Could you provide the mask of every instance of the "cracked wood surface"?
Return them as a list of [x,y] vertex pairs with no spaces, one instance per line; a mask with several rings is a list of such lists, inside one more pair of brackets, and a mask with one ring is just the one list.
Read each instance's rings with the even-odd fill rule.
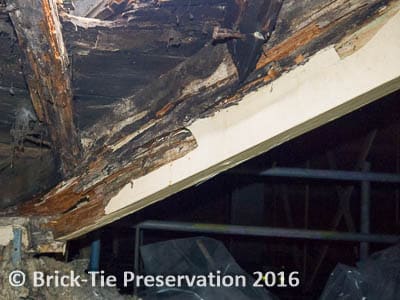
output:
[[[234,64],[233,54],[225,43],[213,45],[209,42],[199,51],[179,64],[160,78],[137,93],[116,103],[112,111],[103,122],[99,122],[81,134],[85,149],[85,160],[75,172],[86,175],[68,180],[66,184],[55,189],[39,201],[35,199],[21,206],[19,212],[26,215],[39,214],[51,215],[64,214],[56,224],[65,224],[62,220],[66,218],[70,227],[77,226],[90,217],[83,218],[80,212],[84,211],[100,215],[110,198],[129,180],[135,178],[137,170],[132,172],[129,165],[141,161],[138,151],[145,161],[141,167],[146,173],[154,168],[146,166],[155,160],[159,167],[193,150],[196,144],[190,133],[180,130],[213,107],[215,99],[233,92],[239,83],[238,64]],[[261,55],[261,48],[257,50],[252,46],[258,39],[252,35],[240,44],[249,44],[248,56]],[[269,24],[257,23],[250,30],[259,29],[266,34],[272,31],[274,21]],[[275,19],[281,2],[272,1],[278,5],[265,7],[265,12]],[[254,1],[249,7],[253,10],[257,8],[263,8],[264,1]],[[242,20],[233,20],[239,24],[253,22],[247,14]],[[246,55],[246,51],[239,54],[235,61],[240,62],[240,56]],[[244,66],[246,71],[253,67],[246,62]],[[58,231],[68,232],[53,224]],[[161,148],[163,152],[152,150]],[[77,221],[72,223],[71,218]]]
[[[143,57],[154,51],[154,58],[168,61],[161,73],[155,73],[131,91],[121,86],[121,97],[110,100],[110,95],[102,95],[104,114],[82,127],[82,141],[85,159],[76,170],[79,175],[61,183],[44,196],[36,198],[19,207],[19,213],[27,215],[37,214],[57,216],[48,224],[58,236],[68,236],[84,227],[91,227],[104,217],[104,210],[110,200],[119,190],[133,179],[141,176],[191,152],[196,146],[196,140],[190,133],[182,129],[200,118],[212,115],[218,110],[239,102],[244,95],[278,78],[284,72],[304,63],[311,55],[351,34],[381,13],[387,4],[395,1],[345,1],[300,1],[286,0],[283,4],[275,29],[269,41],[261,43],[256,39],[247,42],[247,53],[252,60],[243,60],[244,54],[235,52],[235,43],[246,43],[238,40],[215,44],[211,43],[213,26],[195,44],[180,44],[187,55],[179,54],[179,47],[166,48],[170,39],[159,34],[157,22],[166,22],[161,19],[156,20],[153,28],[130,27],[126,20],[102,21],[67,15],[63,15],[63,32],[67,47],[73,54],[73,72],[82,78],[96,79],[96,87],[118,91],[117,80],[110,84],[107,80],[99,81],[101,69],[97,69],[96,61],[108,58],[124,60],[144,49],[149,50]],[[261,5],[270,1],[254,1],[251,8],[253,12],[248,16],[243,1],[235,1],[238,6],[237,15],[231,14],[231,18],[218,19],[222,27],[239,29],[245,33],[260,31],[267,36],[274,26],[261,16],[250,20],[257,2],[266,11],[271,8]],[[170,14],[167,22],[181,40],[186,40],[188,32],[176,25],[175,15]],[[83,113],[90,117],[100,97],[93,93],[96,101],[85,107]],[[90,91],[82,84],[74,94]],[[146,73],[143,69],[127,83],[136,84],[134,77]],[[148,41],[151,36],[155,37],[155,45]],[[125,43],[122,37],[133,34]],[[139,33],[141,38],[136,41],[133,36]],[[200,30],[199,26],[191,25],[194,30]],[[143,20],[151,15],[142,14]],[[141,24],[149,24],[150,18]],[[132,74],[125,70],[120,74]],[[167,1],[165,5],[171,5],[172,1]],[[168,9],[164,8],[163,13],[168,13]],[[146,7],[148,14],[152,10]]]
[[[19,211],[23,215],[49,215],[60,214],[60,216],[47,224],[54,232],[57,236],[71,232],[82,226],[88,226],[96,222],[97,219],[104,215],[104,209],[110,199],[124,186],[129,183],[134,179],[144,175],[156,169],[185,155],[194,149],[197,145],[195,139],[189,131],[183,129],[171,133],[171,134],[158,138],[152,142],[134,150],[129,155],[129,161],[124,166],[108,176],[105,175],[95,183],[91,182],[87,185],[82,184],[82,177],[75,177],[60,185],[51,192],[42,198],[40,202],[27,203],[20,206]],[[88,175],[93,174],[97,177],[99,173],[103,173],[106,166],[93,164],[89,170]],[[132,185],[132,189],[136,188]]]
[[61,170],[64,175],[71,175],[78,164],[81,150],[78,135],[74,123],[71,83],[68,54],[64,45],[56,2],[52,0],[29,1],[21,0],[8,0],[7,4],[11,8],[10,17],[13,23],[20,47],[23,53],[23,63],[25,76],[29,89],[32,102],[39,120],[47,125],[49,133],[53,146],[53,150],[59,157],[61,164]]

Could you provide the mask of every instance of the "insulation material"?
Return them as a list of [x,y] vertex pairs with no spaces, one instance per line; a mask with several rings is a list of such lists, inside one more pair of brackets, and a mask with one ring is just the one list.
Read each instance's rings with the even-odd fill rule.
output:
[[[71,271],[85,279],[89,279],[89,275],[84,271],[88,264],[88,260],[76,260],[69,263],[60,262],[52,258],[46,257],[35,258],[31,257],[24,257],[17,269],[12,263],[11,256],[11,247],[0,247],[0,268],[1,272],[0,279],[0,299],[8,300],[15,299],[36,299],[57,300],[61,299],[66,300],[106,300],[111,299],[116,300],[133,299],[133,297],[120,295],[116,288],[102,287],[99,286],[93,287],[89,284],[85,284],[78,287],[71,286],[45,287],[34,287],[33,272],[42,272],[48,275],[55,274],[56,270],[61,274],[70,274]],[[24,286],[12,287],[9,282],[9,274],[16,270],[23,271],[26,275],[26,280]]]
[[173,288],[163,287],[145,290],[140,297],[146,300],[176,299],[219,300],[224,299],[247,300],[272,300],[276,298],[265,289],[253,287],[254,279],[245,272],[236,262],[229,252],[221,242],[210,238],[198,237],[194,238],[180,239],[150,244],[141,247],[140,251],[144,266],[144,270],[147,275],[171,275],[178,276],[182,275],[195,276],[206,276],[211,273],[216,274],[221,273],[221,276],[236,276],[241,275],[247,278],[245,287],[229,287],[225,286],[217,287],[185,286],[187,287]]
[[391,300],[396,299],[400,299],[400,244],[396,246],[374,254],[366,260],[359,262],[355,268],[339,264],[332,273],[323,293],[320,300],[340,300],[349,299],[353,300],[372,299]]

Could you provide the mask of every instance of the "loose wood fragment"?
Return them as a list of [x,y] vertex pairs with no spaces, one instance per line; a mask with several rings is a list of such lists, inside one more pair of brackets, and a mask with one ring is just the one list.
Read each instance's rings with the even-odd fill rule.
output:
[[213,34],[212,36],[214,41],[222,41],[230,39],[244,39],[246,36],[243,34],[237,31],[231,30],[233,29],[222,28],[218,26],[216,26],[215,28],[214,26]]

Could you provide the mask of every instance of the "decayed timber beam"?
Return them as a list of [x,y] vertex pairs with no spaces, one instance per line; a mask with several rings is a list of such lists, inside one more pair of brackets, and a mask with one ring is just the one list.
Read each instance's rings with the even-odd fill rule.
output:
[[231,5],[234,11],[226,14],[237,17],[225,20],[226,26],[236,27],[246,33],[242,39],[219,44],[209,43],[194,55],[166,74],[157,79],[139,92],[118,102],[112,113],[107,118],[107,122],[100,122],[83,133],[83,143],[87,151],[96,151],[104,145],[111,147],[114,151],[124,146],[127,142],[135,140],[135,144],[139,146],[154,138],[155,134],[164,134],[186,125],[198,118],[209,108],[213,107],[218,97],[222,98],[236,89],[238,85],[255,67],[257,61],[262,52],[262,46],[273,30],[282,2],[281,0],[255,0],[250,2],[242,1],[237,1],[237,5]]
[[[98,216],[84,217],[90,210],[91,205],[84,205],[71,212],[65,213],[48,224],[59,238],[64,239],[72,238],[116,220],[194,184],[200,182],[301,134],[319,126],[380,98],[400,88],[400,62],[397,58],[400,50],[400,12],[391,18],[363,48],[342,60],[333,46],[314,55],[308,62],[274,81],[272,86],[265,86],[245,96],[238,105],[216,113],[211,117],[197,121],[188,127],[197,141],[198,147],[181,158],[136,179],[126,185],[103,207],[104,203],[97,205]],[[73,225],[87,219],[83,226]]]
[[[68,239],[84,233],[124,216],[252,157],[302,133],[377,99],[398,87],[398,68],[395,64],[387,65],[378,59],[380,54],[376,46],[366,45],[367,53],[362,55],[363,49],[342,62],[333,49],[319,54],[303,67],[277,79],[280,73],[270,69],[272,64],[278,64],[281,72],[306,61],[296,58],[301,53],[305,59],[323,48],[336,43],[355,22],[360,25],[373,15],[385,1],[372,0],[369,4],[345,6],[328,19],[331,25],[322,23],[328,13],[319,9],[312,21],[304,25],[291,24],[293,31],[286,39],[290,40],[295,35],[304,42],[294,44],[294,48],[266,63],[263,56],[258,64],[258,70],[243,82],[240,74],[248,74],[248,67],[241,71],[227,44],[209,45],[146,88],[120,102],[104,123],[93,126],[84,135],[84,143],[87,153],[93,153],[82,164],[89,167],[78,171],[80,175],[62,183],[38,201],[32,201],[18,208],[21,214],[58,215],[48,224],[58,237]],[[323,30],[320,34],[308,39],[299,32],[308,25]],[[382,49],[388,58],[400,49],[390,38]],[[287,41],[275,40],[273,45],[266,45],[265,52]],[[217,110],[233,103],[240,104],[221,113]],[[370,74],[369,81],[364,81],[363,73]],[[273,86],[262,86],[274,79]],[[326,94],[331,83],[333,92]],[[211,117],[197,122],[199,117]],[[340,34],[333,35],[334,30],[340,30]],[[256,92],[250,93],[256,87],[260,87]],[[382,67],[390,72],[382,73]],[[339,4],[343,0],[332,1]]]
[[[76,227],[89,225],[104,214],[104,209],[110,199],[124,186],[132,180],[185,155],[197,147],[197,143],[191,133],[183,127],[192,122],[215,104],[216,99],[221,98],[234,90],[239,81],[238,68],[226,43],[213,45],[209,42],[202,50],[159,78],[153,83],[136,94],[119,101],[112,113],[108,115],[106,120],[97,124],[84,133],[85,156],[80,167],[75,171],[77,175],[62,183],[47,195],[29,202],[19,207],[18,211],[23,215],[62,215],[66,217],[55,225],[59,230],[65,232],[74,231]],[[275,19],[279,11],[280,0],[257,0],[246,6],[254,11],[254,7],[261,7],[271,19],[268,25],[263,17],[258,26],[262,32],[266,34],[272,31]],[[247,42],[250,44],[248,55],[257,57],[262,53],[259,45],[254,49],[254,37],[251,33]],[[238,19],[237,24],[253,22],[247,14],[245,19]],[[262,8],[265,1],[277,4]],[[252,30],[258,30],[255,26]],[[247,64],[246,70],[250,70]]]
[[34,108],[39,120],[47,125],[52,143],[53,151],[60,156],[61,170],[64,175],[70,175],[74,170],[79,160],[80,150],[80,142],[74,124],[73,115],[71,82],[68,55],[64,44],[55,0],[38,0],[34,1],[18,0],[7,0],[9,13],[17,35],[20,47],[24,55],[24,71]]
[[[138,178],[160,167],[184,156],[197,147],[197,143],[190,131],[184,129],[180,129],[167,135],[156,138],[155,140],[136,149],[132,149],[130,153],[125,153],[130,161],[121,168],[109,175],[104,174],[107,172],[105,162],[100,160],[96,161],[91,164],[86,176],[91,178],[96,175],[96,182],[91,181],[86,185],[82,181],[83,177],[74,177],[66,182],[62,183],[52,191],[43,197],[41,202],[38,203],[34,201],[21,206],[19,209],[20,214],[27,216],[36,215],[53,215],[58,213],[64,216],[63,220],[51,221],[47,223],[53,229],[55,233],[59,231],[66,232],[75,231],[77,227],[81,227],[88,226],[104,215],[104,209],[109,200],[117,194],[121,188],[130,183],[136,178]],[[130,189],[135,190],[137,187],[132,184]],[[103,174],[100,178],[99,174]]]

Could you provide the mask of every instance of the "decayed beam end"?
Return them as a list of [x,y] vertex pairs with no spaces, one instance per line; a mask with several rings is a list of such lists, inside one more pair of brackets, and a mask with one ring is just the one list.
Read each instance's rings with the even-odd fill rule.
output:
[[26,1],[22,0],[8,0],[7,4],[15,8],[9,14],[12,21],[18,38],[19,44],[24,56],[24,73],[29,89],[33,105],[39,120],[47,125],[53,149],[60,159],[62,174],[67,177],[72,174],[79,161],[81,150],[80,142],[74,122],[73,113],[73,99],[70,74],[70,64],[64,43],[56,4],[55,0]]

